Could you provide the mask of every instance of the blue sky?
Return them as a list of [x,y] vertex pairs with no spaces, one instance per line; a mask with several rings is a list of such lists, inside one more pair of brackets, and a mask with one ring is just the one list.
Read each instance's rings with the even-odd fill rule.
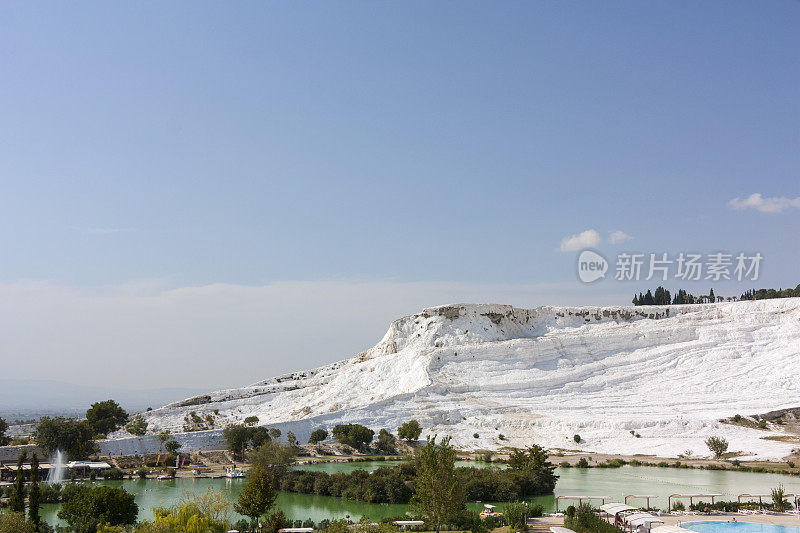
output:
[[[0,8],[0,184],[0,284],[5,304],[7,357],[85,357],[87,364],[122,350],[111,339],[131,316],[119,302],[73,323],[96,299],[161,298],[224,286],[232,290],[295,287],[280,297],[266,296],[277,308],[304,298],[323,309],[307,327],[316,332],[332,321],[334,330],[278,341],[263,310],[247,316],[269,331],[235,346],[243,365],[261,361],[257,376],[341,358],[377,342],[390,319],[443,301],[482,298],[519,305],[629,302],[631,293],[655,284],[604,283],[588,288],[574,280],[575,253],[559,251],[562,238],[597,230],[601,252],[759,251],[765,256],[759,286],[795,286],[798,280],[800,216],[800,103],[800,2],[678,2],[565,2],[268,2],[4,3]],[[241,331],[202,332],[189,322],[180,333],[137,331],[148,339],[135,353],[155,352],[154,359],[213,361]],[[232,320],[218,300],[209,299],[193,307],[213,324]],[[243,369],[234,367],[227,376],[191,376],[211,386],[217,378],[235,385]],[[356,324],[340,316],[368,303],[369,317]],[[733,282],[715,287],[717,294],[738,294],[744,286]],[[614,230],[634,238],[614,246],[607,241]],[[298,360],[266,356],[277,346]],[[97,328],[104,328],[110,343],[98,349]],[[728,203],[761,194],[739,210]],[[175,320],[185,309],[172,308],[163,320]],[[54,346],[41,344],[42,331],[53,337]]]

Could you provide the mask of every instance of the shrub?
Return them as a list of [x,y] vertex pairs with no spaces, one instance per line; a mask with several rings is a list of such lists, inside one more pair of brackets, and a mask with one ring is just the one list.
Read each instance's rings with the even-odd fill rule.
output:
[[580,435],[579,434],[575,434],[573,437],[574,442],[576,443],[580,443],[581,441],[582,440]]
[[137,414],[125,427],[126,431],[136,436],[141,436],[145,435],[148,425],[144,419],[141,414]]
[[136,473],[140,479],[147,479],[147,475],[148,473],[147,469],[143,468],[141,468],[137,470]]
[[378,436],[377,443],[377,449],[386,454],[395,454],[396,450],[397,438],[385,429],[381,429]]
[[323,428],[318,428],[312,432],[310,436],[309,443],[313,444],[317,444],[324,441],[328,438],[328,432]]
[[[283,491],[339,497],[370,503],[408,503],[411,496],[410,485],[416,474],[416,466],[409,462],[392,467],[381,467],[370,473],[363,470],[356,470],[349,473],[332,473],[297,470],[287,470],[281,475],[277,476],[279,489]],[[470,501],[513,501],[533,496],[552,493],[556,477],[546,464],[532,464],[522,470],[508,469],[501,470],[485,468],[465,467],[454,468],[456,479]]]
[[562,461],[559,466],[562,468],[570,468],[573,466],[567,461]]
[[565,516],[571,518],[575,516],[576,514],[576,507],[573,505],[569,505],[571,506],[568,506],[565,512]]
[[504,441],[506,440],[506,438],[503,434],[499,434],[498,437],[499,440]]
[[576,466],[578,468],[588,468],[589,466],[588,460],[584,457],[581,457],[577,463]]
[[473,438],[477,439],[479,438],[479,434],[478,433],[474,433],[473,436]]
[[188,494],[178,503],[170,507],[156,507],[152,509],[154,521],[145,521],[136,528],[136,532],[149,533],[201,531],[206,532],[222,532],[230,530],[230,525],[227,519],[230,505],[221,494],[209,489],[204,494]]
[[733,418],[733,419],[736,423],[740,423],[742,421],[742,417],[740,414],[736,414]]
[[514,502],[506,504],[504,508],[503,514],[509,526],[511,531],[520,531],[526,528],[527,519],[529,515],[529,509],[528,505],[522,502]]
[[771,494],[774,504],[774,509],[778,512],[784,512],[786,505],[784,498],[786,495],[785,490],[782,484],[779,484],[778,487],[772,489]]
[[104,472],[103,477],[107,480],[120,480],[124,478],[124,472],[117,468],[112,468]]
[[673,504],[671,511],[684,511],[685,509],[685,505],[682,501],[678,501]]
[[374,435],[374,431],[360,424],[341,424],[335,426],[332,431],[333,436],[341,443],[348,445],[356,449],[361,449],[363,446],[372,442]]
[[608,460],[603,463],[598,463],[596,466],[600,468],[618,468],[623,466],[627,463],[625,461],[619,458],[617,458],[612,460]]
[[717,436],[710,436],[705,442],[707,446],[712,453],[715,459],[721,458],[723,454],[727,451],[728,447],[728,442],[725,438]]
[[33,523],[26,521],[25,514],[4,510],[0,512],[0,532],[6,533],[36,533],[36,529]]
[[134,524],[138,513],[138,506],[134,500],[134,496],[122,489],[105,486],[96,487],[78,486],[73,485],[64,489],[62,493],[64,501],[58,515],[60,519],[64,520],[74,529],[92,531],[100,524],[105,524],[113,526]]
[[40,503],[56,503],[60,501],[61,495],[62,485],[58,483],[51,484],[43,483],[40,486]]
[[588,505],[583,504],[574,511],[574,516],[565,516],[564,526],[579,533],[618,533],[622,530],[606,522],[595,514]]
[[420,425],[417,420],[413,419],[409,421],[402,424],[398,429],[398,437],[404,440],[409,441],[414,441],[418,439],[421,433],[421,429]]
[[271,513],[266,519],[264,524],[263,533],[277,533],[280,529],[284,528],[289,527],[289,523],[284,514],[281,510]]

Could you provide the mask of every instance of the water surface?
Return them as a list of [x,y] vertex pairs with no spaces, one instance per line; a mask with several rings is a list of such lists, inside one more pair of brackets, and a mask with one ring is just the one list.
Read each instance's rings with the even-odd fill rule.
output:
[[[593,469],[559,468],[555,471],[560,477],[556,487],[555,495],[580,495],[607,496],[613,501],[622,501],[624,496],[632,494],[650,494],[658,496],[650,502],[653,507],[667,508],[667,495],[679,493],[722,493],[725,500],[735,500],[740,493],[769,493],[772,488],[782,483],[787,493],[800,493],[800,478],[786,475],[724,471],[625,466],[617,469]],[[211,479],[176,479],[167,481],[144,480],[101,481],[96,484],[120,487],[134,494],[140,509],[139,519],[152,518],[151,508],[160,505],[171,506],[187,493],[201,493],[210,488],[223,494],[226,499],[234,503],[247,480]],[[375,519],[402,515],[408,508],[402,504],[370,504],[333,497],[279,492],[276,504],[290,518],[315,520],[349,518],[357,520],[364,516]],[[383,466],[392,466],[399,463],[392,461],[373,461],[375,462],[323,463],[301,465],[294,468],[330,472],[347,472],[359,469],[371,471]],[[42,516],[51,524],[57,523],[56,515],[58,504],[42,505]],[[534,503],[542,503],[546,512],[555,510],[555,497],[551,495],[529,499]],[[459,466],[490,466],[482,463],[458,462]],[[474,510],[481,510],[483,502],[470,502],[469,507]],[[632,500],[628,503],[645,506],[644,500]],[[573,502],[562,501],[559,505],[561,509]],[[240,517],[232,512],[231,516],[237,521]]]

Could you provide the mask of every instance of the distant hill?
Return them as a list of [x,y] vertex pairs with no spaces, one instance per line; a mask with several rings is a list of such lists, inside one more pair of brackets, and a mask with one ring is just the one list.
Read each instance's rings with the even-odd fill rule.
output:
[[113,399],[130,412],[141,411],[149,407],[155,408],[166,403],[177,401],[202,392],[200,389],[180,388],[126,389],[79,385],[51,380],[24,380],[0,379],[0,416],[10,420],[32,416],[40,416],[45,414],[62,415],[72,415],[84,413],[91,403],[109,399]]

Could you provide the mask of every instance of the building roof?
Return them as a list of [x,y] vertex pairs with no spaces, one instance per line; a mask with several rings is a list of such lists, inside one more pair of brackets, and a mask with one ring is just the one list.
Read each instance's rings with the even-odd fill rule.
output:
[[624,521],[629,524],[635,526],[639,526],[644,524],[653,523],[663,523],[663,520],[656,516],[649,513],[635,513],[624,517]]
[[722,497],[724,494],[714,493],[695,493],[693,494],[673,494],[669,496],[672,497],[691,498],[704,497]]
[[611,499],[611,496],[605,496],[599,495],[601,496],[581,495],[559,495],[556,499],[578,499],[582,500],[587,499]]
[[68,468],[78,468],[101,469],[107,469],[112,467],[109,463],[101,461],[72,461],[64,465]]
[[600,506],[600,510],[609,514],[615,515],[622,512],[638,510],[639,509],[626,504],[620,503],[609,503]]

